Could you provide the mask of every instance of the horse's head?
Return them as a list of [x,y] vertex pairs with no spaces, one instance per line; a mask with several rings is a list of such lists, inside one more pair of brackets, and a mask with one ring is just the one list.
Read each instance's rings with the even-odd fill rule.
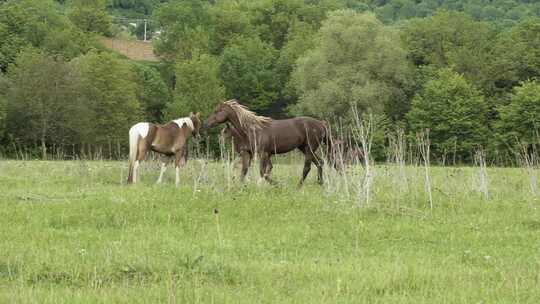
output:
[[213,127],[218,124],[220,124],[226,122],[229,118],[229,114],[230,109],[226,103],[222,102],[221,103],[217,105],[214,111],[207,119],[204,124],[204,129]]
[[200,118],[200,114],[201,113],[197,112],[196,113],[190,112],[190,119],[192,120],[194,129],[193,128],[193,133],[195,137],[200,137],[200,132],[202,125],[202,123]]

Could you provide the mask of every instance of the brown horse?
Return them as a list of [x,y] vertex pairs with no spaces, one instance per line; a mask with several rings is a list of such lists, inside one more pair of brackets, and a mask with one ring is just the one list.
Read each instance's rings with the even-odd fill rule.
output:
[[250,145],[248,140],[242,136],[242,135],[234,126],[227,122],[226,125],[222,130],[220,135],[224,138],[231,138],[233,143],[235,153],[241,157],[242,161],[242,173],[241,175],[243,179],[247,173],[248,169],[251,165],[251,161],[253,158],[253,152]]
[[205,122],[205,129],[228,121],[237,132],[237,137],[243,141],[241,151],[243,165],[241,178],[243,181],[253,156],[256,152],[260,158],[260,175],[272,184],[271,174],[272,166],[271,155],[286,153],[298,148],[305,156],[304,167],[300,185],[302,185],[311,168],[312,162],[317,166],[319,183],[323,184],[323,160],[315,153],[322,142],[328,142],[329,135],[326,123],[310,117],[299,117],[281,120],[274,120],[268,117],[258,116],[233,99],[219,104],[215,110]]
[[138,123],[131,127],[129,131],[129,144],[130,148],[129,157],[129,170],[127,184],[136,183],[137,179],[137,171],[140,162],[145,158],[146,154],[149,150],[162,154],[161,161],[161,170],[157,183],[161,183],[167,164],[172,156],[175,156],[176,180],[176,186],[179,186],[179,176],[180,168],[187,162],[187,141],[192,135],[199,136],[199,132],[201,124],[199,113],[190,113],[190,117],[181,118],[170,122],[164,125],[158,125],[146,122]]
[[357,145],[350,140],[333,139],[332,144],[332,149],[331,158],[335,168],[339,170],[345,169],[347,166],[361,164],[363,167],[364,155],[363,150]]

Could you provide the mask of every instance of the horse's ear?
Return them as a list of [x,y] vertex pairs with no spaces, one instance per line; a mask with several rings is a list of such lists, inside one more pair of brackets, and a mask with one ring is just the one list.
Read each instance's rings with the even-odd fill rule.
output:
[[192,112],[190,112],[189,116],[194,116],[194,113]]
[[196,112],[195,115],[197,118],[200,118],[200,112]]

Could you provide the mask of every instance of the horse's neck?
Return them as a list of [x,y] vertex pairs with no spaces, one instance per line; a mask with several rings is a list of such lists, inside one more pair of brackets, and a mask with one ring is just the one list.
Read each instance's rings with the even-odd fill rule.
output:
[[233,138],[237,141],[243,141],[245,140],[245,136],[243,136],[241,132],[235,127],[234,126],[230,126],[230,132]]

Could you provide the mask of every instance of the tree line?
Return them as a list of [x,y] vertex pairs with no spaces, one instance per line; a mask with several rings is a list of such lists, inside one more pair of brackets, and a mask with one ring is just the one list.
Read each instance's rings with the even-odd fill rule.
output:
[[[434,157],[442,159],[449,155],[461,162],[471,162],[476,149],[485,149],[491,159],[502,162],[511,156],[517,144],[533,149],[539,139],[537,128],[540,118],[540,6],[534,1],[510,1],[308,0],[207,1],[189,0],[164,1],[152,0],[77,0],[67,1],[8,0],[0,5],[0,133],[3,154],[11,156],[23,149],[42,156],[59,149],[71,155],[88,155],[98,151],[106,156],[120,157],[125,153],[126,133],[132,124],[141,120],[162,122],[197,110],[208,116],[218,101],[234,98],[261,114],[277,118],[299,115],[311,115],[341,126],[351,125],[354,120],[352,108],[377,119],[376,146],[385,146],[386,135],[400,127],[413,139],[416,133],[429,128]],[[162,34],[153,40],[155,51],[162,60],[158,63],[133,62],[102,47],[96,37],[115,34],[110,11],[133,15],[148,14]]]

